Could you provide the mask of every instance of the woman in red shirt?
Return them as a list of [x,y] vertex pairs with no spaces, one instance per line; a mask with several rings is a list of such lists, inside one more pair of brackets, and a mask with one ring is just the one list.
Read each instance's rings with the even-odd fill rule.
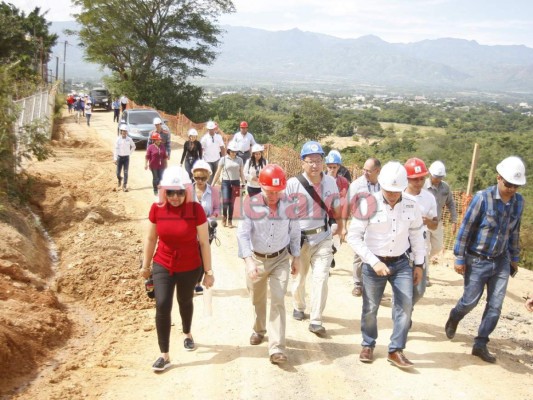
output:
[[153,371],[162,371],[170,367],[169,346],[171,323],[171,313],[175,286],[177,291],[177,297],[182,324],[182,330],[185,335],[184,348],[190,352],[196,348],[191,333],[191,327],[193,312],[193,291],[201,273],[202,261],[205,274],[203,284],[208,289],[215,283],[211,264],[211,255],[208,234],[207,218],[201,204],[192,200],[191,182],[186,171],[182,167],[174,166],[166,169],[160,184],[160,197],[162,201],[152,205],[149,215],[150,224],[146,241],[141,274],[144,278],[153,277],[156,306],[156,328],[161,355],[152,366]]

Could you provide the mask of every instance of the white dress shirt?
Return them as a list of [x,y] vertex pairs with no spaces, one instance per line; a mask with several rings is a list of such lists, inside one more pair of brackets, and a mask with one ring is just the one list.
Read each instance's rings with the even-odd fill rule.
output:
[[240,131],[235,133],[233,137],[233,141],[237,143],[241,152],[246,152],[250,151],[252,146],[256,144],[256,142],[253,136],[250,132],[247,132],[244,136]]
[[120,134],[116,141],[114,151],[114,161],[117,161],[118,156],[129,156],[136,150],[136,146],[132,139],[128,135],[124,139]]
[[403,193],[400,201],[392,208],[385,201],[381,191],[373,194],[376,210],[368,219],[361,219],[353,218],[348,229],[347,242],[360,257],[364,263],[373,266],[380,261],[377,256],[386,257],[398,257],[405,253],[410,247],[414,256],[415,264],[423,264],[426,253],[423,234],[423,223],[420,208],[415,198],[409,194]]
[[[307,191],[296,177],[292,177],[287,181],[286,194],[293,203],[293,212],[295,211],[302,231],[306,231],[325,226],[325,211],[315,202]],[[335,179],[328,175],[323,174],[320,185],[313,186],[329,210],[340,206],[339,192]],[[322,241],[331,235],[330,227],[326,225],[326,231],[307,236],[310,245],[314,245]],[[305,172],[303,176],[310,183]]]

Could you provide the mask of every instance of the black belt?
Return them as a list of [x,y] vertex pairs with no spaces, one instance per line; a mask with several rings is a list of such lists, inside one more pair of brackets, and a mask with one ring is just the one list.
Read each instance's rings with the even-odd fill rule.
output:
[[386,263],[393,263],[398,261],[406,257],[405,254],[401,254],[403,255],[393,257],[385,256],[376,256],[381,262]]
[[254,251],[253,254],[254,253],[256,257],[268,259],[270,258],[274,258],[282,254],[288,248],[286,247],[283,248],[277,252],[272,253],[268,254],[264,254],[260,253]]
[[306,235],[310,235],[317,234],[323,232],[324,232],[328,229],[327,228],[326,226],[322,226],[314,229],[302,231],[303,234]]
[[474,257],[481,258],[479,259],[490,261],[500,258],[503,254],[503,253],[499,255],[495,256],[486,256],[476,252],[469,250],[468,249],[468,254]]

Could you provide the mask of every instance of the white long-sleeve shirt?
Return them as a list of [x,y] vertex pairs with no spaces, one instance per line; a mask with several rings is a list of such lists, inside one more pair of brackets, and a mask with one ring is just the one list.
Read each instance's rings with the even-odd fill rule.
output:
[[116,141],[114,152],[114,161],[117,161],[118,156],[129,156],[136,150],[136,146],[132,139],[128,135],[124,139],[120,134]]
[[410,247],[414,257],[415,264],[423,264],[426,252],[423,234],[423,223],[420,208],[415,198],[403,192],[401,200],[392,208],[385,202],[381,190],[372,195],[376,202],[369,205],[368,218],[362,219],[353,218],[348,231],[347,242],[361,258],[363,262],[373,266],[380,261],[377,256],[386,257],[398,257],[405,253]]

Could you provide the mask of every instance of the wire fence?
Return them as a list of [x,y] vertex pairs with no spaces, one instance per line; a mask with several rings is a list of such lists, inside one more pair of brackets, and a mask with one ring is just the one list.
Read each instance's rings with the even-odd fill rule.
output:
[[18,137],[24,126],[36,121],[39,121],[45,124],[49,140],[52,136],[53,118],[55,97],[56,91],[55,85],[51,90],[38,92],[31,96],[15,101],[14,102],[19,113],[15,126],[15,131]]

